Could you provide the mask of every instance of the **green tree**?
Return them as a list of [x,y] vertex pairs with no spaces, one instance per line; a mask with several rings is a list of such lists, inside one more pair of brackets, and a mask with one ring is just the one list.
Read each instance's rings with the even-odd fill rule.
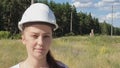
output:
[[19,20],[20,20],[21,16],[24,11],[28,6],[29,4],[30,6],[30,0],[3,0],[1,3],[3,7],[3,11],[2,9],[3,14],[2,17],[3,21],[4,25],[3,23],[4,27],[3,26],[4,29],[2,30],[10,31],[11,34],[15,34],[18,33],[18,29],[17,25]]
[[55,2],[51,1],[49,5],[51,7],[55,14],[57,23],[59,26],[58,30],[55,31],[57,32],[53,33],[58,36],[62,36],[70,32],[70,20],[71,16],[70,18],[71,10],[71,5],[70,7],[69,3],[65,3],[61,4],[60,3],[56,4]]
[[[79,12],[77,12],[75,6],[72,6],[68,3],[56,3],[52,0],[48,1],[49,0],[34,0],[35,3],[39,2],[47,4],[53,11],[56,17],[57,25],[58,23],[59,27],[53,34],[58,37],[59,36],[63,36],[70,33],[70,29],[71,15],[72,12],[72,32],[76,35],[82,34],[80,35],[89,34],[91,30],[91,29],[95,29],[94,30],[95,33],[99,33],[103,34],[110,35],[111,29],[110,31],[111,25],[106,23],[105,21],[102,23],[101,24],[98,20],[98,18],[93,18],[90,12],[88,15],[87,13]],[[1,10],[0,15],[0,30],[9,31],[12,35],[15,34],[19,33],[19,31],[17,25],[20,20],[23,13],[27,7],[31,4],[31,0],[0,0],[0,12]],[[114,34],[116,35],[120,35],[120,28],[113,27],[114,29]]]
[[111,29],[111,25],[106,23],[105,21],[102,23],[100,23],[101,29],[101,34],[106,35],[110,35]]
[[3,17],[2,19],[3,11],[2,13],[3,8],[2,3],[1,5],[2,0],[0,0],[0,12],[1,10],[0,15],[0,31],[3,30]]

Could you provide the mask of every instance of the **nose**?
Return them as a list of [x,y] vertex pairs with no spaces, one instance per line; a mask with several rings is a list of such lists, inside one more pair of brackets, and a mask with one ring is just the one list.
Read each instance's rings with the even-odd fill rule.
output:
[[43,37],[39,37],[37,40],[37,44],[41,46],[44,44]]

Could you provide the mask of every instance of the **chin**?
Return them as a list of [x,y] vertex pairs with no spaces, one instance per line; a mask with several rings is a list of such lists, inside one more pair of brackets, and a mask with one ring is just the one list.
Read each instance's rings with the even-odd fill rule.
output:
[[41,59],[46,58],[46,54],[44,53],[37,53],[34,55],[37,59]]

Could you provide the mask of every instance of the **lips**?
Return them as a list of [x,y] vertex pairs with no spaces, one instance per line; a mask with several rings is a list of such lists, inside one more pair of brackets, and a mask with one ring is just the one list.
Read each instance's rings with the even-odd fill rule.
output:
[[40,53],[45,51],[45,49],[43,48],[35,48],[36,53],[37,52],[41,52]]

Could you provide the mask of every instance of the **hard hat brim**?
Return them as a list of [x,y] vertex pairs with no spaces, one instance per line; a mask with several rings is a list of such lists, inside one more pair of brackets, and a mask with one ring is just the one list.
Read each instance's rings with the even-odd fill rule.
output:
[[58,25],[57,24],[53,24],[48,22],[42,21],[28,21],[24,22],[19,22],[18,27],[22,32],[23,30],[23,24],[28,23],[29,23],[33,22],[31,23],[36,22],[43,24],[49,24],[55,26],[53,27],[52,27],[54,31],[57,29],[58,29]]

